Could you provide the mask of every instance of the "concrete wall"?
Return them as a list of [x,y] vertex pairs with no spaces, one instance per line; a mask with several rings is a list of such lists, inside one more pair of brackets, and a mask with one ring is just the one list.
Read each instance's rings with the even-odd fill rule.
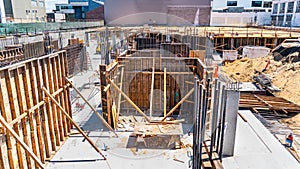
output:
[[[246,26],[250,24],[261,25],[270,25],[271,23],[271,13],[260,13],[248,12],[238,13],[218,12],[212,12],[211,15],[211,26]],[[257,18],[255,22],[255,17]]]
[[[187,0],[183,1],[179,0],[151,0],[153,1],[145,0],[106,0],[104,10],[106,24],[113,25],[141,25],[150,23],[161,24],[168,24],[173,25],[187,23],[193,24],[197,10],[199,9],[199,13],[201,13],[201,16],[199,16],[200,21],[199,24],[202,25],[209,25],[209,17],[202,17],[205,16],[210,16],[210,0]],[[170,16],[171,15],[177,15],[175,16]],[[170,14],[169,16],[166,14]]]

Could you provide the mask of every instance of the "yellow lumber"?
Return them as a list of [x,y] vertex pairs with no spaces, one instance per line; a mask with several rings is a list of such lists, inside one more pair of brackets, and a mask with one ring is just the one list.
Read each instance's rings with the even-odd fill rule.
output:
[[20,143],[20,145],[24,148],[27,153],[28,151],[28,153],[38,165],[40,167],[43,169],[44,169],[44,167],[41,161],[40,160],[32,151],[22,140],[18,135],[12,128],[5,120],[1,114],[0,116],[0,120],[1,124],[5,127],[8,132],[9,130],[9,134],[10,132],[16,140],[16,141]]
[[45,93],[52,101],[63,113],[67,118],[76,128],[84,137],[90,144],[104,159],[105,161],[106,159],[106,157],[105,157],[94,143],[84,132],[77,124],[69,115],[65,110],[65,109],[61,107],[61,106],[56,100],[53,95],[51,95],[49,91],[44,87],[42,89]]
[[176,110],[189,96],[194,92],[194,88],[192,88],[186,95],[183,99],[182,97],[182,100],[175,105],[168,113],[160,122],[162,122]]
[[108,80],[115,89],[122,94],[125,99],[141,114],[146,120],[146,121],[150,122],[150,120],[146,114],[143,114],[145,113],[141,110],[140,109],[125,93],[121,90],[120,90],[118,86],[108,78],[107,78]]

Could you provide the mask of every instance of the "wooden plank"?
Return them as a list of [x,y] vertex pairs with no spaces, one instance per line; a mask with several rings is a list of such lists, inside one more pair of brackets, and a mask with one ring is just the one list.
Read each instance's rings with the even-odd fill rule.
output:
[[[5,73],[5,79],[6,83],[7,91],[9,102],[10,108],[10,112],[12,116],[12,120],[13,119],[17,118],[17,115],[15,107],[15,101],[14,103],[15,96],[13,94],[12,83],[11,78],[12,78],[11,74],[9,70],[6,70]],[[18,159],[20,169],[24,169],[24,164],[22,154],[21,147],[20,143],[17,142],[16,146]],[[14,124],[13,126],[14,130],[17,135],[20,135],[20,129],[18,124]]]
[[125,99],[141,114],[146,120],[146,121],[150,122],[150,120],[144,112],[133,102],[132,101],[124,92],[120,90],[116,84],[114,84],[108,77],[108,80],[115,89],[122,94]]
[[167,79],[166,74],[166,68],[164,68],[164,108],[163,106],[164,113],[164,117],[166,117],[167,113],[167,109],[166,111],[167,107],[167,87],[166,89],[167,84],[167,80],[165,79]]
[[194,88],[193,88],[184,96],[185,97],[181,99],[168,113],[160,122],[162,122],[176,110],[185,100],[187,100],[190,95],[194,92]]
[[[33,104],[37,104],[38,103],[37,99],[37,95],[38,91],[37,86],[36,84],[38,80],[35,75],[36,71],[39,71],[35,69],[38,69],[37,65],[37,61],[36,60],[32,62],[30,62],[30,72],[29,70],[30,76],[30,82],[32,94],[32,98],[31,96],[32,102]],[[35,155],[38,155],[38,151],[36,142],[38,142],[38,139],[35,133],[36,133],[36,124],[34,120],[34,114],[30,114],[28,115],[29,117],[30,131],[32,144],[32,148]],[[35,165],[36,169],[38,166],[38,165],[36,162]],[[38,113],[36,110],[34,113]]]
[[[62,76],[65,77],[61,80],[63,80],[63,84],[66,85],[67,83],[65,79],[66,78],[68,77],[68,72],[67,55],[65,51],[64,53],[61,54],[63,55],[61,55],[63,59],[62,60]],[[64,89],[65,104],[66,110],[69,114],[70,117],[72,117],[72,111],[70,97],[70,92],[68,87],[65,91]],[[70,121],[66,119],[68,129],[67,127],[68,134],[69,133],[70,133],[72,126],[71,122]]]
[[[56,59],[59,57],[55,57],[50,61],[52,61],[53,81],[54,79],[53,83],[54,91],[57,91],[59,88],[58,81],[57,72],[61,70],[58,70],[57,68],[57,64],[58,60]],[[59,135],[60,141],[64,141],[64,135],[61,116],[61,112],[57,107],[56,109],[57,115],[57,119]],[[57,95],[58,96],[54,96],[56,100],[57,100],[59,104],[60,102],[60,105],[62,105],[61,102],[60,97]]]
[[[50,116],[52,116],[54,133],[55,137],[54,138],[55,143],[55,147],[60,145],[60,139],[59,134],[57,121],[57,117],[56,106],[52,104],[49,101],[48,106],[49,104],[51,108],[51,112]],[[50,93],[53,93],[54,89],[53,84],[53,76],[52,63],[50,58],[47,58],[47,67],[48,65],[47,69],[48,73],[47,71],[48,78],[49,90]]]
[[[118,98],[117,113],[118,113],[117,116],[117,120],[119,117],[120,111],[120,107],[122,102],[121,101],[122,97],[121,93],[119,93]],[[121,73],[120,77],[121,75],[120,80],[120,88],[122,91],[123,86],[123,82],[124,72],[124,67],[121,67]]]
[[152,67],[152,71],[151,84],[150,99],[150,120],[152,118],[153,108],[153,97],[154,83],[155,67]]
[[[24,82],[21,83],[22,77],[23,77],[25,72],[24,71],[20,73],[19,69],[17,67],[16,72],[14,78],[15,78],[15,82],[17,93],[16,91],[18,103],[20,114],[20,116],[19,116],[9,123],[11,127],[13,124],[12,125],[13,121],[15,123],[21,120],[22,129],[23,133],[23,140],[26,145],[29,146],[28,135],[26,120],[24,117],[27,117],[27,112],[26,114],[25,109],[23,104],[23,102],[24,104],[22,95],[24,94]],[[31,165],[30,156],[26,151],[26,158],[27,168],[31,168]],[[22,69],[24,68],[19,68]],[[21,74],[21,78],[20,76]],[[16,120],[18,121],[15,121]]]
[[105,157],[94,143],[84,132],[68,114],[59,104],[55,99],[45,87],[42,88],[42,89],[45,93],[51,100],[64,114],[76,128],[84,137],[97,152],[102,156],[105,161],[106,159],[106,157]]
[[32,151],[22,140],[18,135],[9,125],[5,120],[1,114],[0,116],[0,120],[1,124],[5,127],[7,131],[9,131],[16,140],[25,150],[25,151],[29,153],[33,160],[37,163],[40,168],[44,169],[44,167],[42,163],[38,158]]
[[93,111],[97,116],[104,124],[105,126],[117,136],[117,135],[113,128],[111,128],[111,127],[105,120],[97,111],[87,100],[74,85],[72,85],[72,82],[66,78],[65,78],[68,83],[71,84],[73,88],[78,94],[86,103]]
[[103,91],[106,92],[108,92],[106,91],[110,88],[110,84],[106,85],[108,86],[105,86]]
[[[0,83],[0,90],[1,88],[0,97],[0,104],[1,114],[4,118],[5,122],[8,118],[7,119],[7,114],[5,109],[4,98],[4,94],[6,93],[4,89],[6,88],[5,81],[4,74],[5,73],[0,71],[1,75],[0,81],[1,79],[1,82],[3,78],[3,84]],[[14,162],[13,164],[13,160],[12,145],[11,135],[8,131],[5,136],[6,140],[7,154],[8,160],[7,158],[9,165],[10,169],[14,169],[15,167]],[[4,85],[5,85],[5,86],[1,86]]]
[[[35,113],[36,131],[39,151],[40,153],[40,158],[43,163],[45,162],[45,158],[44,143],[44,138],[42,135],[41,115],[39,115],[44,113],[40,113],[40,110],[36,110],[34,111]],[[45,65],[41,65],[40,63],[37,59],[35,66],[35,76],[37,80],[36,85],[38,86],[36,86],[38,90],[37,91],[36,102],[40,102],[43,98],[41,90],[42,80],[40,75],[41,73],[41,66],[43,67]],[[43,128],[43,130],[46,130],[46,128]]]
[[[42,115],[43,126],[48,126],[50,139],[51,150],[53,151],[57,151],[56,150],[54,131],[53,122],[51,112],[51,108],[50,103],[49,105],[46,99],[45,102],[46,103],[47,103],[45,107],[46,111],[46,113],[44,113],[44,118]],[[49,64],[48,59],[43,59],[42,62],[42,66],[43,64],[42,70],[43,86],[49,87],[48,79],[48,75],[49,68],[48,70]],[[49,158],[51,156],[50,149],[49,150],[50,155],[46,153],[46,157]],[[47,122],[46,120],[47,118]],[[47,150],[46,151],[47,153]]]
[[[26,106],[27,108],[32,106],[31,98],[32,100],[34,96],[31,97],[29,94],[30,92],[29,88],[29,84],[30,84],[34,83],[33,79],[31,79],[32,71],[32,63],[30,62],[25,65],[25,73],[22,80],[23,80],[24,87],[25,93],[25,98]],[[30,129],[31,147],[35,155],[36,154],[37,156],[36,144],[35,135],[33,134],[34,132],[34,128],[33,119],[31,114],[28,114],[28,118],[29,124]],[[31,166],[31,163],[26,164]],[[38,165],[36,164],[35,164],[36,166]],[[28,80],[29,79],[31,80]],[[32,93],[32,90],[31,91]]]
[[4,169],[5,168],[4,165],[4,161],[3,156],[4,158],[4,153],[2,152],[2,148],[0,148],[0,168]]
[[[64,87],[65,85],[64,84],[65,80],[64,82],[64,77],[62,75],[63,70],[62,66],[64,65],[62,65],[63,59],[62,54],[61,54],[57,56],[58,60],[57,63],[58,61],[57,67],[58,65],[58,72],[57,70],[58,76],[59,90],[62,89],[63,92],[64,90],[65,88]],[[63,129],[64,137],[67,137],[68,132],[67,131],[67,124],[66,119],[63,115],[61,116]],[[59,96],[61,101],[61,104],[64,109],[65,110],[66,110],[66,106],[65,101],[64,93],[62,92],[59,92]],[[63,113],[61,112],[60,112],[61,114]],[[55,96],[54,93],[53,95]]]

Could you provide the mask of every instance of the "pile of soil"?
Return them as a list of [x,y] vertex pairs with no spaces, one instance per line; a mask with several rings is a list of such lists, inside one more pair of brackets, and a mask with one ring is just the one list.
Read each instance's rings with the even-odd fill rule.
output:
[[[227,64],[220,69],[232,79],[239,82],[253,82],[253,75],[256,75],[262,72],[269,60],[270,63],[267,69],[264,73],[265,74],[272,79],[272,83],[282,91],[274,93],[276,96],[284,98],[296,104],[300,105],[300,84],[299,86],[300,78],[300,62],[295,62],[275,61],[272,55],[261,58],[251,59],[247,58],[243,58]],[[283,120],[284,123],[288,124],[291,129],[294,129],[294,133],[300,134],[300,129],[299,131],[300,123],[300,113],[292,118]]]

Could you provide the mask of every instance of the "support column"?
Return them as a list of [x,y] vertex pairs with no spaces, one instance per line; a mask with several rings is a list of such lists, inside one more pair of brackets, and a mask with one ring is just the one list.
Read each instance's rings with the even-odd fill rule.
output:
[[235,141],[236,131],[237,118],[238,112],[238,108],[240,95],[239,91],[235,90],[226,90],[226,92],[227,92],[225,113],[226,113],[225,119],[225,123],[224,132],[225,132],[224,136],[223,153],[222,155],[227,156],[233,156],[234,152]]

